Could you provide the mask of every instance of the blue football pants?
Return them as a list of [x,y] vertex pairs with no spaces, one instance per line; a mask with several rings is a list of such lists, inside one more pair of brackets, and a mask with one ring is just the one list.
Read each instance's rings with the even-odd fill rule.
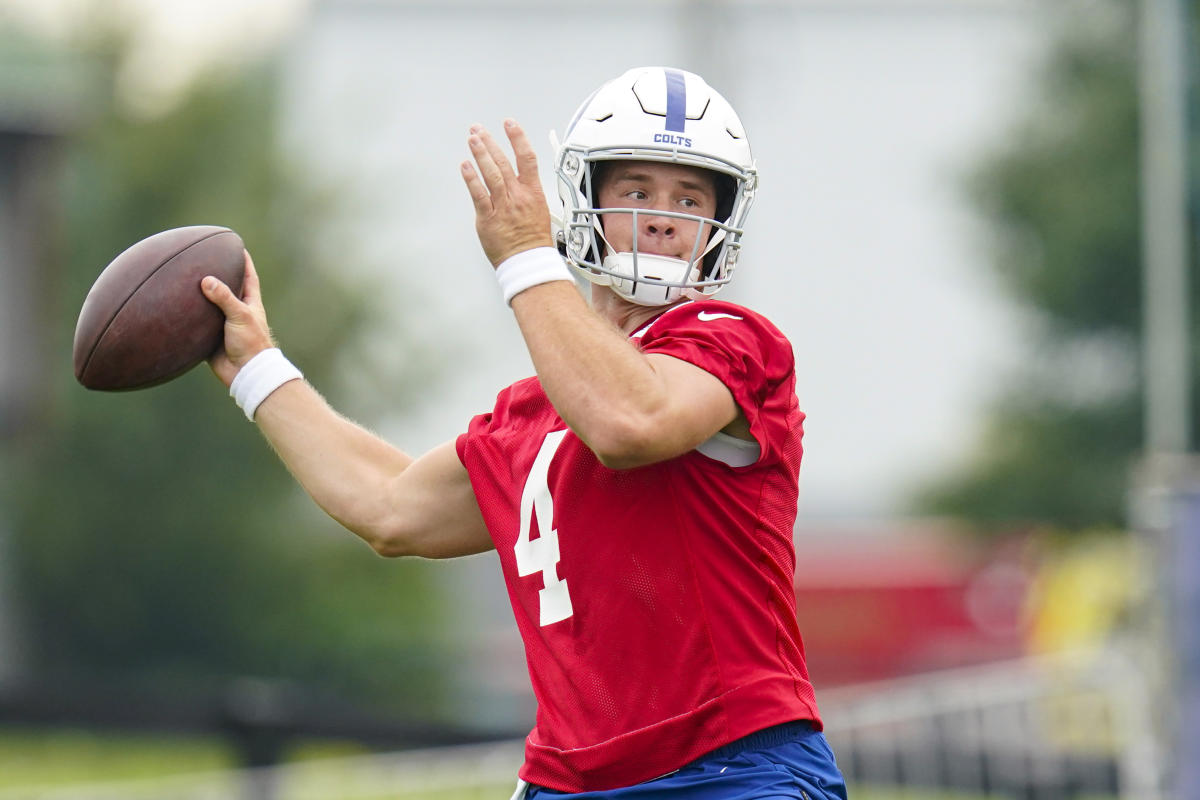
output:
[[719,748],[667,775],[650,781],[618,789],[570,794],[534,785],[526,787],[526,800],[847,800],[846,785],[825,736],[802,721],[767,728]]

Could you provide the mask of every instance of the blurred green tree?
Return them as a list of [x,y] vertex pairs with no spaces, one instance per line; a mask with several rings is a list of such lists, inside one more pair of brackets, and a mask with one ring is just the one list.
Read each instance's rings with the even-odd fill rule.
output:
[[1036,348],[1020,373],[1007,380],[971,462],[921,491],[915,503],[921,511],[960,516],[994,529],[1040,521],[1073,528],[1122,524],[1129,477],[1143,440],[1139,370],[1141,317],[1136,6],[1131,0],[1104,0],[1080,15],[1078,6],[1060,12],[1061,30],[1038,79],[1039,99],[1001,150],[988,156],[968,182],[971,200],[988,221],[996,272],[1028,314],[1030,341]]
[[[204,366],[171,383],[145,391],[113,395],[83,391],[71,376],[70,353],[75,317],[93,279],[117,252],[155,231],[190,224],[223,224],[238,231],[255,257],[274,330],[292,358],[318,387],[337,387],[334,370],[370,357],[363,341],[390,332],[389,362],[362,366],[372,395],[402,405],[408,387],[428,387],[435,374],[417,335],[404,331],[393,313],[385,330],[379,296],[349,264],[358,258],[353,245],[330,236],[345,209],[337,191],[323,188],[281,154],[276,101],[279,80],[269,64],[202,79],[171,109],[148,120],[123,112],[114,95],[121,39],[94,46],[97,86],[104,90],[95,115],[67,144],[62,191],[63,211],[54,236],[52,315],[45,321],[50,353],[61,355],[42,420],[5,453],[8,477],[3,504],[11,513],[12,551],[32,672],[45,681],[105,683],[187,691],[241,676],[287,679],[422,716],[436,715],[442,688],[436,586],[425,562],[383,560],[315,509]],[[378,411],[360,398],[356,411]]]

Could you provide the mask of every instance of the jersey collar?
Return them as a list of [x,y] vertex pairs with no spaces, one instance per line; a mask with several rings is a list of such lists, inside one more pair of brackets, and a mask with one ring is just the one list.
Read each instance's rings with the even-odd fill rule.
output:
[[654,324],[672,311],[695,302],[694,300],[689,300],[669,307],[653,318],[643,327],[630,335],[631,339],[640,339],[647,333]]

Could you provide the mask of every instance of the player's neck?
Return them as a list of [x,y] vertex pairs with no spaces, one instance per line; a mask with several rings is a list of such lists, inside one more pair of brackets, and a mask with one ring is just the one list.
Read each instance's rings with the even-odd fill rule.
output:
[[591,285],[591,305],[596,312],[627,335],[637,331],[666,310],[667,306],[645,306],[629,302],[612,291],[608,286]]

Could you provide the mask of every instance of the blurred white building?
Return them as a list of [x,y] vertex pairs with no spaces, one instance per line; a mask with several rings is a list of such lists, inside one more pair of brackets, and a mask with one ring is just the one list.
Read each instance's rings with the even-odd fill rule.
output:
[[385,430],[405,447],[419,450],[453,437],[509,382],[532,371],[514,323],[498,297],[474,234],[472,211],[458,172],[469,124],[481,122],[497,129],[505,115],[519,118],[539,148],[545,185],[554,202],[548,136],[593,88],[633,65],[663,63],[699,71],[741,111],[759,164],[763,184],[751,216],[739,275],[723,296],[766,312],[791,338],[798,356],[799,398],[808,416],[802,511],[808,517],[881,515],[899,509],[912,482],[946,468],[971,447],[980,405],[1020,350],[1015,314],[993,284],[974,218],[960,194],[960,179],[981,152],[1002,138],[1028,90],[1027,78],[1044,36],[1041,13],[1024,0],[894,0],[890,2],[607,2],[601,6],[528,0],[516,2],[329,0],[319,3],[293,45],[288,72],[287,129],[296,158],[321,180],[350,194],[358,204],[350,228],[361,231],[373,263],[386,265],[378,286],[395,298],[397,313],[416,314],[446,355],[446,378],[419,407],[397,408]]

